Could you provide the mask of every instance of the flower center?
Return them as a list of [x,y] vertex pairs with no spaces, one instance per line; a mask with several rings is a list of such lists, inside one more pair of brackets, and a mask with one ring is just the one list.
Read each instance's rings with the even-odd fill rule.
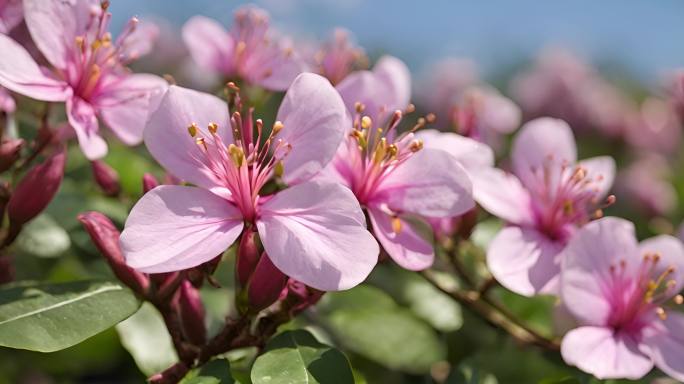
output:
[[639,330],[645,323],[642,319],[642,315],[653,310],[663,321],[667,316],[665,305],[671,299],[676,304],[683,304],[684,298],[680,295],[674,295],[677,282],[671,277],[676,269],[672,266],[662,266],[661,255],[657,253],[645,253],[639,266],[635,271],[627,271],[627,263],[623,259],[616,265],[610,265],[610,279],[607,286],[609,299],[612,305],[611,315],[608,320],[608,324],[617,329]]
[[[195,140],[197,151],[194,155],[198,160],[207,165],[215,180],[227,188],[230,193],[229,200],[235,204],[241,211],[245,220],[252,223],[257,217],[258,211],[259,193],[272,177],[280,177],[283,172],[283,161],[292,148],[290,144],[276,137],[284,126],[279,120],[275,122],[269,133],[264,132],[262,119],[253,120],[253,108],[250,108],[244,118],[238,110],[231,114],[231,130],[233,142],[227,145],[218,133],[219,127],[216,123],[210,123],[205,132],[194,122],[188,126],[188,133]],[[231,103],[241,109],[239,97],[235,92],[235,98]],[[229,82],[229,87],[236,91],[239,89],[233,84]]]
[[[75,94],[88,101],[104,83],[107,75],[112,73],[119,74],[125,74],[125,66],[137,58],[138,53],[129,48],[132,42],[130,38],[136,28],[139,21],[136,17],[131,18],[116,41],[112,41],[112,35],[108,30],[111,19],[111,13],[107,12],[109,1],[103,1],[99,8],[95,7],[91,9],[90,16],[86,24],[84,35],[76,36],[74,47],[69,53],[68,59],[71,64],[62,75],[74,90]],[[144,97],[145,93],[141,93],[131,97]]]
[[551,238],[563,241],[569,236],[570,226],[586,224],[589,220],[602,217],[603,213],[602,209],[613,204],[616,200],[613,195],[608,196],[603,202],[599,201],[600,188],[598,184],[603,181],[603,175],[593,175],[585,168],[580,165],[571,166],[564,162],[559,164],[551,154],[540,169],[533,169],[532,173],[537,180],[531,190],[534,197],[532,204],[538,227]]

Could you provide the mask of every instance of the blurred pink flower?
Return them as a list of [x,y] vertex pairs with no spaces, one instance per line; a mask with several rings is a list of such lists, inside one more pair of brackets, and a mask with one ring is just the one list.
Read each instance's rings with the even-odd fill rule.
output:
[[442,128],[448,127],[449,118],[453,105],[458,102],[464,91],[470,87],[480,83],[479,76],[476,65],[472,60],[461,58],[447,58],[439,61],[428,66],[421,76],[420,84],[424,85],[417,90],[417,98],[420,105],[431,112],[437,115],[437,125]]
[[142,141],[142,132],[153,93],[160,93],[167,86],[164,80],[156,76],[144,74],[130,74],[124,66],[143,52],[147,45],[135,38],[137,19],[133,18],[127,25],[119,38],[114,41],[107,29],[112,15],[92,1],[80,0],[73,3],[58,1],[45,2],[34,0],[25,0],[24,4],[25,20],[35,43],[52,66],[50,73],[40,67],[23,47],[7,36],[0,34],[0,49],[3,53],[0,63],[0,84],[14,91],[39,100],[65,103],[69,122],[75,131],[82,150],[89,159],[103,158],[107,151],[107,145],[100,135],[97,118],[101,118],[116,135],[127,145],[136,145]]
[[186,22],[182,32],[185,43],[193,59],[201,68],[219,73],[230,79],[238,77],[248,82],[271,90],[282,91],[286,89],[297,75],[305,70],[306,66],[293,49],[290,43],[281,38],[270,29],[268,12],[253,6],[245,6],[235,11],[233,27],[228,32],[218,22],[203,16],[195,16]]
[[684,120],[684,68],[679,68],[666,75],[665,82],[665,90],[671,103],[672,103],[679,114],[680,118]]
[[466,89],[458,102],[453,105],[449,117],[452,128],[458,133],[487,144],[491,147],[497,149],[501,146],[501,135],[510,134],[518,128],[521,122],[521,109],[509,99],[501,95],[496,89],[486,86],[478,86]]
[[[133,208],[121,237],[122,248],[128,265],[142,272],[157,273],[187,269],[211,260],[225,251],[244,230],[256,228],[268,258],[283,273],[320,290],[339,290],[349,288],[363,281],[375,265],[379,251],[377,243],[366,229],[365,216],[350,190],[336,184],[310,180],[332,159],[350,123],[342,100],[327,80],[315,74],[301,74],[291,85],[278,111],[278,120],[267,137],[260,120],[256,120],[256,138],[254,134],[251,111],[243,117],[236,111],[231,117],[224,102],[211,95],[172,86],[148,121],[145,131],[145,145],[158,162],[175,175],[197,186],[161,185],[146,193]],[[265,185],[279,174],[289,187],[271,195],[259,195]]]
[[511,155],[514,175],[495,168],[483,169],[472,175],[475,199],[486,210],[504,220],[508,225],[499,232],[490,244],[487,253],[487,264],[494,277],[505,287],[519,294],[529,296],[540,293],[556,294],[560,264],[559,253],[577,228],[590,220],[613,183],[615,168],[614,160],[607,156],[597,157],[577,162],[576,145],[570,127],[561,120],[549,118],[539,118],[525,124],[513,142]]
[[23,13],[22,0],[0,0],[0,34],[7,34],[16,26],[22,21],[24,16]]
[[579,230],[564,250],[561,283],[561,297],[568,310],[576,317],[580,326],[566,334],[562,342],[561,351],[565,361],[601,379],[621,378],[638,379],[644,376],[655,366],[670,376],[680,381],[684,378],[684,314],[675,309],[669,309],[669,304],[682,303],[682,297],[677,295],[684,285],[684,249],[680,241],[670,236],[663,235],[637,243],[632,222],[617,218],[605,218],[590,223]]
[[668,180],[671,176],[671,170],[665,158],[656,153],[647,153],[618,173],[616,188],[619,196],[644,213],[651,216],[667,214],[676,208],[677,200],[676,191],[673,186]]
[[341,28],[336,28],[333,32],[332,37],[326,42],[322,46],[313,56],[313,64],[317,72],[330,80],[333,85],[335,85],[342,81],[344,78],[355,70],[364,69],[368,66],[368,59],[365,54],[364,50],[353,43],[350,36],[351,34],[348,30]]
[[580,57],[569,51],[557,47],[543,50],[532,68],[515,76],[511,83],[510,90],[514,100],[520,105],[527,119],[536,117],[549,116],[565,120],[576,130],[585,132],[595,130],[604,135],[611,138],[619,137],[627,127],[628,121],[627,116],[634,108],[631,102],[614,86],[601,77],[599,73]]
[[[421,140],[412,131],[402,134],[397,134],[397,128],[402,116],[401,110],[407,107],[410,95],[410,74],[405,65],[397,58],[386,56],[379,60],[372,71],[359,71],[348,76],[337,87],[350,112],[356,116],[346,141],[340,147],[326,174],[350,188],[369,214],[374,234],[388,254],[402,267],[413,270],[425,269],[431,265],[434,259],[433,244],[421,236],[419,222],[427,218],[452,217],[463,213],[474,207],[471,190],[471,183],[465,171],[456,158],[441,150],[424,148]],[[417,126],[425,125],[424,121]]]
[[647,150],[674,153],[679,149],[682,138],[682,126],[673,105],[666,100],[654,97],[650,97],[642,102],[640,110],[632,119],[627,131],[626,139],[629,144],[637,148]]

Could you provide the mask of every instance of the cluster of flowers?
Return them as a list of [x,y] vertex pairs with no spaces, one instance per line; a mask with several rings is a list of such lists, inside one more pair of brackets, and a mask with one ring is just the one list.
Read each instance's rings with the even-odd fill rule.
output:
[[[565,121],[544,116],[525,123],[513,141],[510,173],[495,167],[495,152],[502,144],[501,136],[519,128],[522,110],[487,84],[455,85],[449,96],[435,94],[434,110],[446,115],[454,133],[424,128],[436,120],[432,114],[416,118],[406,130],[399,127],[413,111],[409,70],[399,59],[385,55],[369,70],[362,69],[366,58],[341,30],[309,60],[270,30],[268,14],[254,7],[238,9],[230,31],[206,17],[192,17],[183,28],[183,38],[197,66],[236,81],[227,84],[225,99],[172,84],[154,75],[131,73],[126,65],[151,49],[152,28],[139,28],[134,17],[115,40],[108,31],[110,17],[106,3],[26,0],[0,2],[0,86],[0,106],[9,114],[16,107],[8,91],[52,103],[65,103],[68,126],[48,140],[57,153],[30,171],[13,191],[9,204],[10,218],[21,225],[43,210],[58,188],[35,194],[38,185],[59,185],[66,160],[61,144],[75,134],[84,155],[93,162],[100,184],[106,184],[107,169],[97,162],[108,150],[98,124],[106,125],[125,145],[144,143],[150,153],[177,181],[160,186],[148,179],[148,191],[134,206],[120,235],[105,217],[92,213],[80,217],[122,280],[141,293],[155,274],[194,270],[218,263],[226,249],[237,243],[236,271],[246,311],[260,311],[305,285],[315,298],[322,292],[349,289],[364,281],[383,253],[403,268],[420,271],[431,266],[435,258],[433,233],[438,239],[451,237],[476,216],[476,204],[506,222],[487,249],[487,265],[498,283],[521,295],[556,294],[578,323],[562,340],[564,361],[601,378],[640,378],[656,366],[674,378],[684,381],[684,315],[671,308],[683,301],[684,246],[674,237],[660,236],[638,244],[631,222],[604,216],[602,210],[616,200],[609,192],[615,178],[615,164],[609,156],[578,161],[573,131]],[[573,119],[576,106],[554,104],[558,97],[537,93],[552,81],[537,73],[520,78],[516,88],[538,113]],[[271,126],[258,119],[239,88],[249,85],[272,91],[287,91]],[[2,162],[11,166],[22,145],[19,139],[5,136],[0,149]],[[31,41],[20,43],[7,33],[24,18]],[[195,290],[184,282],[181,291],[191,307]],[[578,77],[591,76],[574,67],[559,72]],[[568,86],[579,86],[581,81],[557,79]]]

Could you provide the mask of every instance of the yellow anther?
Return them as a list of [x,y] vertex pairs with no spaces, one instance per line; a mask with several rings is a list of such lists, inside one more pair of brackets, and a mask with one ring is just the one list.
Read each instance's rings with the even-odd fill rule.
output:
[[246,47],[246,43],[243,41],[239,41],[236,47],[236,55],[238,56],[245,52]]
[[377,164],[381,163],[384,159],[387,153],[387,143],[386,138],[383,137],[377,144],[374,152],[373,161]]
[[84,37],[82,36],[78,36],[75,38],[75,42],[79,49],[82,49],[84,44]]
[[273,126],[273,134],[275,135],[279,133],[284,127],[284,124],[280,121],[276,121]]
[[393,232],[396,234],[398,234],[401,232],[402,228],[402,222],[400,218],[395,216],[394,218],[393,216],[391,223]]
[[351,134],[351,136],[355,138],[357,141],[359,145],[360,149],[364,150],[367,146],[367,140],[364,132],[362,131],[357,130],[353,130]]
[[679,295],[676,295],[673,300],[674,300],[675,304],[680,305],[684,304],[684,295],[683,297],[680,293]]
[[661,320],[665,321],[667,318],[667,314],[665,310],[661,307],[659,307],[656,309],[656,313]]
[[563,202],[563,211],[566,216],[571,216],[574,212],[573,200],[567,199]]
[[398,153],[398,149],[396,145],[394,144],[390,144],[392,145],[389,145],[387,150],[390,158],[395,158]]
[[416,152],[422,149],[423,147],[423,141],[421,140],[415,140],[410,144],[409,148],[412,152]]
[[215,123],[213,122],[208,124],[208,129],[212,134],[216,134],[216,133],[218,129],[218,125]]
[[102,41],[99,39],[95,39],[91,44],[91,48],[92,50],[96,50],[100,48],[102,45]]
[[198,127],[196,123],[193,122],[193,123],[188,126],[188,132],[192,138],[196,136],[198,131]]
[[275,165],[274,170],[274,175],[277,177],[282,177],[282,176],[284,172],[284,165],[282,161],[278,161]]
[[203,147],[204,150],[207,150],[207,146],[205,141],[204,138],[200,137],[198,138],[196,138],[196,144],[199,146]]
[[243,165],[244,163],[245,158],[243,149],[231,143],[228,148],[228,152],[232,159],[235,164],[239,167]]
[[362,113],[364,111],[365,107],[365,105],[359,102],[357,102],[354,104],[355,110],[357,113]]
[[363,116],[361,120],[361,125],[362,129],[369,129],[372,125],[372,121],[370,117],[368,116]]

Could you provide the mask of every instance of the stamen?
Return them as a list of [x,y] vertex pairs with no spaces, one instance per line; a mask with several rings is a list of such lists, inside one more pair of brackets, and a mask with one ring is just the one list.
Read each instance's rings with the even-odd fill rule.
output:
[[208,124],[208,130],[209,130],[211,134],[216,134],[216,133],[218,129],[218,125],[216,123],[212,122]]
[[396,216],[394,216],[391,221],[392,229],[395,234],[399,234],[401,232],[402,228],[402,223],[400,218]]
[[667,314],[665,310],[661,307],[657,307],[656,309],[656,313],[661,320],[664,321],[667,319]]
[[680,305],[684,304],[684,296],[683,296],[680,294],[679,294],[675,296],[673,300],[675,304]]
[[[276,121],[273,126],[272,131],[274,136],[278,134],[284,127],[284,124],[280,121]],[[258,122],[260,121],[259,119]]]
[[369,129],[372,125],[372,121],[370,117],[368,116],[363,116],[361,120],[361,125],[362,129]]
[[193,122],[193,123],[188,126],[188,133],[189,133],[191,137],[195,137],[197,134],[199,128],[198,128],[197,124]]

